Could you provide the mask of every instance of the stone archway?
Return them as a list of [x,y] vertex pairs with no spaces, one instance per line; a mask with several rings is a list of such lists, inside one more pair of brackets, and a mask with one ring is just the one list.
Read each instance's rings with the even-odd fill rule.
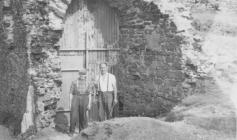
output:
[[[161,13],[156,4],[142,0],[105,0],[110,6],[118,10],[119,22],[119,32],[120,32],[118,45],[120,50],[119,60],[116,66],[114,66],[114,72],[118,79],[119,96],[121,104],[119,114],[123,116],[139,115],[150,116],[154,116],[169,111],[183,96],[183,92],[180,86],[184,78],[181,68],[181,49],[182,38],[177,34],[175,24],[170,20],[168,15]],[[36,117],[36,124],[39,129],[47,127],[52,123],[58,101],[61,95],[62,82],[61,75],[61,67],[59,55],[60,45],[57,41],[62,37],[64,21],[66,17],[67,10],[71,1],[67,0],[42,2],[36,2],[41,11],[42,17],[48,17],[42,20],[49,22],[39,22],[41,26],[36,26],[37,31],[41,31],[46,39],[43,38],[41,33],[36,35],[37,41],[41,43],[41,47],[40,54],[32,54],[33,68],[37,74],[32,75],[34,86],[35,84],[37,99],[37,105],[36,109],[39,113]],[[30,47],[35,48],[34,44]]]

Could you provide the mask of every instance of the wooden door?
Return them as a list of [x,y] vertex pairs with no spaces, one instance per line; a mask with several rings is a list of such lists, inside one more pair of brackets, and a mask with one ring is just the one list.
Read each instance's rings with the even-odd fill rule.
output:
[[[119,33],[119,23],[117,15],[115,10],[109,7],[107,3],[102,0],[88,0],[81,2],[77,2],[78,8],[73,11],[69,11],[72,13],[67,15],[67,19],[65,20],[64,31],[63,35],[61,39],[61,44],[60,53],[62,73],[62,95],[60,100],[58,104],[58,108],[63,108],[64,111],[69,111],[69,107],[70,103],[69,98],[69,92],[70,86],[73,80],[76,80],[77,76],[78,69],[87,69],[88,82],[92,81],[97,74],[99,74],[99,64],[103,62],[107,62],[111,66],[116,64],[117,58],[118,47]],[[111,73],[114,70],[110,69]],[[71,3],[74,4],[74,8],[76,3]]]

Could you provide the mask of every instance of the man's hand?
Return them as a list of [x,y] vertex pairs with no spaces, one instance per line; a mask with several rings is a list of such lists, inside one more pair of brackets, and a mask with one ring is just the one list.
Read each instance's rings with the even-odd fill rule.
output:
[[91,105],[88,105],[87,108],[87,110],[90,110],[91,109]]
[[114,99],[114,104],[117,104],[118,102],[117,98]]

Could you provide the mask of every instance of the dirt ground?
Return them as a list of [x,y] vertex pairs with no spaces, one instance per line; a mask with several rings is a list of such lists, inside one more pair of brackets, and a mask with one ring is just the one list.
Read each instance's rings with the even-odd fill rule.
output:
[[178,122],[166,122],[151,118],[143,117],[131,117],[129,118],[118,118],[100,123],[95,123],[90,126],[86,129],[82,131],[79,135],[73,138],[68,136],[68,135],[57,132],[51,129],[46,129],[38,134],[33,140],[235,140],[234,136],[220,131],[214,130],[209,130],[202,128],[198,126],[186,124],[186,123],[182,121]]
[[93,125],[86,129],[78,136],[72,139],[75,140],[131,140],[234,140],[235,138],[220,132],[212,130],[206,130],[199,127],[195,127],[194,125],[189,125],[182,122],[167,123],[156,119],[141,117],[133,117],[129,118],[122,118],[116,119]]
[[14,139],[10,134],[7,128],[3,126],[0,125],[0,140],[14,140]]

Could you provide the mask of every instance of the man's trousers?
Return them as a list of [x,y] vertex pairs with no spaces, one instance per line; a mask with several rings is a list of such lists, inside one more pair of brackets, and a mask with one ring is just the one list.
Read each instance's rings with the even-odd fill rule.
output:
[[113,108],[114,95],[113,91],[109,91],[105,92],[102,92],[98,93],[100,94],[101,101],[100,99],[99,109],[100,119],[101,121],[106,120],[112,118]]

